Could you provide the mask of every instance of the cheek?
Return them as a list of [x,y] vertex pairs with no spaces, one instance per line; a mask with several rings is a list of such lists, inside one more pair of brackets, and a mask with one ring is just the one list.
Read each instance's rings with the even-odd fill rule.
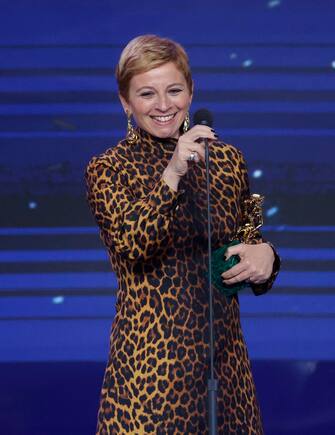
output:
[[138,117],[145,116],[150,110],[151,106],[149,102],[140,102],[142,103],[138,103],[134,108],[133,106],[133,111],[134,115]]
[[191,98],[187,96],[183,98],[180,104],[182,108],[183,107],[185,110],[189,110],[188,109],[191,103]]

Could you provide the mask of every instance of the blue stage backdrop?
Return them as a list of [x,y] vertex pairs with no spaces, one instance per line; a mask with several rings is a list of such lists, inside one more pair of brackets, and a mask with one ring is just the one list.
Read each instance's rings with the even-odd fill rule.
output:
[[[154,33],[174,38],[184,45],[190,57],[195,83],[193,111],[204,106],[213,112],[215,127],[223,141],[234,144],[243,151],[248,163],[252,191],[266,196],[264,236],[276,245],[283,260],[282,272],[274,288],[268,295],[258,298],[245,291],[241,294],[241,315],[252,360],[334,361],[335,357],[335,223],[334,219],[335,167],[335,44],[334,27],[335,5],[333,1],[263,0],[156,2],[87,1],[69,0],[55,4],[39,0],[30,5],[16,0],[2,2],[0,24],[2,34],[0,44],[0,336],[1,343],[0,362],[51,361],[103,361],[107,359],[109,330],[114,313],[116,282],[85,200],[84,169],[90,158],[115,145],[125,135],[126,121],[118,101],[114,69],[122,48],[132,37],[142,33]],[[314,365],[303,365],[301,370],[316,370]]]

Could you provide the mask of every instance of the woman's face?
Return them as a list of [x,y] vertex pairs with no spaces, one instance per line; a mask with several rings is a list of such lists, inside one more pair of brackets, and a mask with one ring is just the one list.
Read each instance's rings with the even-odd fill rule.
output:
[[120,97],[124,109],[132,114],[138,126],[149,133],[157,137],[164,138],[170,137],[175,138],[179,138],[179,129],[185,118],[192,100],[192,95],[189,90],[184,75],[177,68],[174,63],[170,62],[141,74],[134,75],[130,81],[128,101]]

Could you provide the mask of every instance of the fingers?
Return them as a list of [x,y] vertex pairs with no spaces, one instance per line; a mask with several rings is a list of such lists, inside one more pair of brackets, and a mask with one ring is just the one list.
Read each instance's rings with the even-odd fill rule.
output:
[[225,284],[230,285],[247,280],[250,278],[250,272],[248,268],[248,265],[243,262],[240,262],[224,273],[221,276]]
[[231,256],[236,255],[240,256],[240,262],[227,271],[221,275],[223,280],[225,284],[230,285],[240,282],[245,281],[251,281],[254,274],[256,272],[253,266],[250,262],[248,256],[246,259],[244,253],[245,255],[246,246],[244,243],[240,243],[240,244],[229,247],[226,252],[225,257],[227,261]]
[[205,143],[200,139],[205,138],[212,140],[218,139],[215,133],[210,127],[200,125],[196,125],[187,132],[179,137],[174,153],[168,165],[169,171],[179,178],[185,175],[189,167],[190,160],[194,162],[205,161]]
[[228,270],[224,272],[221,276],[225,279],[229,279],[233,278],[246,271],[247,267],[246,266],[243,262],[240,262]]
[[[179,161],[186,162],[192,160],[196,162],[200,160],[204,160],[205,156],[205,151],[202,145],[201,144],[192,142],[184,141],[181,145],[178,150],[175,151],[175,154]],[[194,156],[192,159],[192,155]]]
[[197,141],[200,139],[205,138],[215,140],[218,138],[214,130],[207,126],[199,125],[197,125],[193,127],[182,136],[184,138],[192,141],[193,142]]
[[191,142],[193,143],[187,144],[186,143],[184,149],[181,150],[181,155],[183,155],[185,159],[189,161],[191,156],[194,152],[195,156],[195,160],[193,161],[205,160],[205,152],[204,145],[201,143]]
[[239,255],[241,258],[244,257],[245,245],[244,243],[242,243],[230,247],[226,250],[225,257],[227,261],[231,256],[235,255]]
[[196,125],[191,129],[179,138],[178,144],[180,157],[182,159],[185,161],[189,161],[192,153],[196,153],[195,159],[190,159],[196,162],[200,160],[205,161],[205,143],[200,139],[207,138],[213,140],[217,139],[217,136],[214,131],[210,127],[200,125]]
[[273,264],[273,252],[268,249],[265,243],[250,245],[242,243],[228,248],[226,254],[226,259],[230,258],[233,255],[238,255],[240,258],[240,262],[229,270],[221,275],[225,284],[229,285],[246,280],[255,284],[260,284],[266,282],[271,275]]
[[223,280],[226,285],[232,285],[240,282],[247,281],[249,282],[253,281],[249,278],[247,270],[229,279],[225,279]]

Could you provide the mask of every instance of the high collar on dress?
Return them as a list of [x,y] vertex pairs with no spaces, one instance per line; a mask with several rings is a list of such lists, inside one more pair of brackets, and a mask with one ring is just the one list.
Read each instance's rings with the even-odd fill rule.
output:
[[173,152],[175,149],[178,140],[174,138],[160,138],[153,135],[144,130],[139,127],[135,127],[140,139],[139,139],[138,143],[142,146],[149,147],[152,152],[158,149],[164,152]]

